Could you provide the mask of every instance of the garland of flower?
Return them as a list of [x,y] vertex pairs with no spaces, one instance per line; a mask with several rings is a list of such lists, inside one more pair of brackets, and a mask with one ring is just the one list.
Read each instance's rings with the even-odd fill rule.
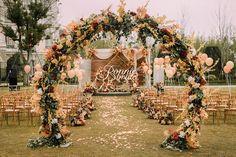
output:
[[59,41],[46,51],[45,62],[42,75],[35,80],[35,89],[34,102],[36,106],[40,107],[42,120],[42,125],[40,131],[43,135],[39,139],[30,141],[29,146],[32,147],[36,147],[45,145],[52,146],[58,146],[64,143],[66,143],[65,140],[69,133],[64,124],[63,119],[58,112],[60,109],[59,101],[55,93],[55,87],[61,79],[65,78],[69,70],[74,67],[74,60],[78,58],[79,50],[84,50],[89,54],[89,47],[90,43],[97,39],[97,34],[101,32],[111,32],[116,38],[118,42],[121,37],[128,37],[133,31],[138,33],[138,41],[146,48],[148,47],[147,38],[153,38],[154,44],[158,43],[160,46],[160,50],[168,54],[172,59],[172,63],[177,63],[177,69],[185,78],[189,87],[189,104],[183,118],[183,122],[178,130],[170,134],[168,138],[162,143],[162,147],[181,150],[185,149],[198,147],[198,142],[196,136],[199,132],[201,119],[204,112],[205,104],[201,103],[204,97],[203,88],[205,82],[203,67],[198,56],[192,55],[191,51],[191,47],[182,40],[175,30],[176,29],[175,25],[165,26],[166,23],[164,23],[165,17],[154,18],[149,16],[145,6],[138,8],[136,13],[131,11],[125,12],[125,2],[121,0],[121,4],[118,10],[118,15],[112,12],[108,9],[104,10],[101,14],[93,15],[86,20],[82,19],[78,23],[72,22],[64,31],[61,35]]

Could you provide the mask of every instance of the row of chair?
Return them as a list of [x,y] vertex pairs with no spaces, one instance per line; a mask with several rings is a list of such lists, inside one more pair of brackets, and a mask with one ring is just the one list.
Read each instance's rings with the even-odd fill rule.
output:
[[[0,121],[1,125],[5,124],[7,125],[12,124],[16,124],[20,125],[21,123],[22,122],[33,125],[36,119],[38,124],[40,121],[40,115],[37,111],[37,107],[36,109],[35,106],[32,106],[31,98],[33,94],[33,90],[29,90],[27,91],[16,91],[7,93],[0,96]],[[93,107],[92,99],[91,96],[85,95],[83,95],[78,89],[74,89],[69,91],[63,92],[59,92],[59,99],[60,105],[62,112],[63,115],[64,113],[66,118],[67,116],[69,121],[69,117],[73,116],[78,108],[85,105],[85,104],[90,106],[88,107]]]
[[[154,89],[149,89],[144,91],[143,100],[143,104],[141,108],[147,112],[150,118],[152,118],[156,119],[156,114],[159,114],[159,111],[166,111],[167,113],[171,112],[175,117],[185,110],[188,106],[189,97],[188,94],[188,90],[183,90],[183,91],[178,88],[174,88],[166,87],[163,93],[159,93]],[[209,89],[206,91],[208,91],[204,100],[203,103],[207,107],[206,110],[211,116],[212,114],[213,123],[215,123],[216,118],[219,119],[223,116],[223,120],[225,123],[229,117],[230,119],[230,115],[234,114],[236,111],[236,93],[232,92],[230,92],[221,88],[217,88],[213,89]],[[134,97],[134,106],[138,106],[137,102],[138,96]]]

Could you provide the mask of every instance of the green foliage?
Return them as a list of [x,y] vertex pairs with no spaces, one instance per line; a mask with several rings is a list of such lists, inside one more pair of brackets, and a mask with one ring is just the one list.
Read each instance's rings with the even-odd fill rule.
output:
[[14,41],[18,40],[17,39],[17,36],[13,29],[11,28],[13,27],[7,26],[2,26],[3,31],[5,35],[6,36],[10,38]]
[[6,16],[6,18],[13,24],[9,25],[5,24],[1,24],[2,26],[4,35],[19,43],[19,48],[20,52],[26,51],[28,54],[27,62],[29,62],[29,55],[34,47],[36,45],[46,36],[45,31],[52,26],[48,22],[47,24],[46,19],[47,17],[51,16],[49,13],[51,5],[55,2],[57,1],[53,0],[48,1],[50,2],[45,2],[34,0],[36,1],[30,1],[29,5],[23,5],[23,1],[21,0],[3,0],[3,2],[7,9]]
[[16,25],[18,28],[19,30],[24,24],[24,20],[23,13],[24,9],[22,0],[3,0],[4,5],[7,7],[6,18]]
[[114,42],[112,41],[101,40],[97,40],[93,42],[90,46],[98,49],[107,48],[113,48]]
[[209,47],[205,47],[204,52],[215,61],[219,60],[218,61],[218,62],[216,66],[215,65],[215,70],[209,73],[214,75],[217,76],[218,80],[220,77],[220,75],[222,71],[221,55],[222,55],[220,50],[219,47],[215,46],[207,46]]

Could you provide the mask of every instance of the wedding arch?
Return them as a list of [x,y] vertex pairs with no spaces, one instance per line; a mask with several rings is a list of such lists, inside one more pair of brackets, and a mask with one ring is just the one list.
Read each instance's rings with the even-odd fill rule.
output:
[[[204,102],[204,86],[206,82],[204,74],[209,67],[203,62],[207,59],[202,55],[197,53],[193,48],[189,42],[182,39],[176,30],[178,28],[176,24],[169,24],[170,21],[166,21],[165,16],[161,17],[152,17],[147,14],[146,6],[138,7],[137,12],[129,11],[125,12],[125,2],[122,0],[118,9],[118,14],[113,13],[109,9],[103,10],[100,14],[92,15],[86,19],[82,19],[77,23],[72,21],[60,36],[60,39],[47,50],[45,56],[45,62],[42,73],[35,74],[34,79],[34,87],[35,91],[32,100],[37,109],[41,113],[42,125],[40,128],[41,137],[35,140],[29,141],[29,147],[36,147],[45,145],[52,146],[59,146],[66,142],[66,137],[70,134],[63,120],[65,116],[61,110],[61,105],[55,90],[57,84],[71,74],[71,69],[76,67],[76,63],[80,61],[80,53],[82,49],[89,58],[94,51],[89,47],[92,42],[98,39],[99,33],[109,33],[119,41],[130,36],[135,32],[137,40],[141,45],[143,55],[149,56],[151,51],[157,45],[163,54],[171,58],[170,65],[176,64],[176,69],[183,77],[189,90],[188,104],[182,115],[182,123],[177,130],[173,131],[161,145],[161,147],[180,150],[199,147],[197,136],[200,130],[200,123],[206,114],[205,109],[206,105]],[[147,64],[148,69],[151,69],[150,64]]]

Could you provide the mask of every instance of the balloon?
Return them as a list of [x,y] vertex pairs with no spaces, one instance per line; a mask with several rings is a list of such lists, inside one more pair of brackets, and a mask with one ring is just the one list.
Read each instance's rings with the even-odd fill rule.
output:
[[41,70],[41,65],[40,64],[36,64],[35,67],[36,72],[37,71],[41,71],[42,69]]
[[142,67],[144,68],[143,69],[145,73],[148,71],[149,67],[146,65]]
[[226,66],[228,66],[231,70],[234,66],[234,63],[232,61],[228,61],[226,64]]
[[169,69],[165,69],[166,75],[168,78],[172,78],[174,74],[174,72],[170,69],[172,68],[167,68]]
[[166,64],[170,63],[170,57],[169,56],[165,56],[164,63]]
[[24,70],[27,75],[31,70],[31,67],[29,65],[25,65]]
[[207,60],[208,56],[206,53],[202,53],[204,54],[201,54],[200,59],[201,60],[205,62]]
[[205,61],[207,66],[211,66],[213,63],[213,59],[211,58],[207,58],[206,61]]
[[69,77],[69,78],[73,78],[75,76],[75,72],[72,68],[72,70],[70,70],[67,72]]
[[147,73],[149,74],[147,75],[151,75],[152,74],[152,70],[150,68]]
[[223,69],[226,74],[228,74],[231,70],[231,68],[230,67],[226,65],[226,67],[225,65]]
[[171,67],[170,70],[172,70],[173,74],[173,76],[176,72],[176,67]]
[[42,71],[36,71],[34,75],[34,80],[38,81],[42,76]]
[[172,72],[168,72],[170,73],[166,73],[168,74],[166,75],[168,78],[172,78],[173,77],[173,73]]

